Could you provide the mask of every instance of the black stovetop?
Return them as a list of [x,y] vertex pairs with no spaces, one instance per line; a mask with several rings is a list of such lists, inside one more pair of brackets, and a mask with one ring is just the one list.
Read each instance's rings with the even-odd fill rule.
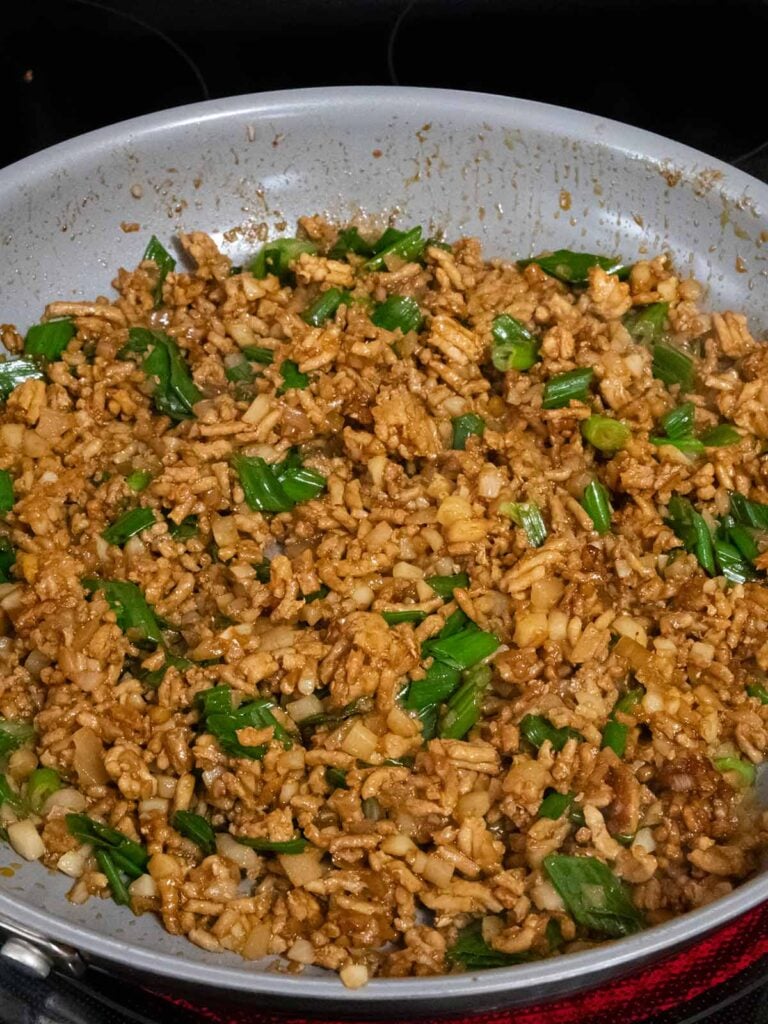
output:
[[[290,0],[165,0],[113,0],[112,8],[95,0],[24,0],[0,32],[0,88],[4,129],[0,136],[0,166],[82,132],[143,113],[214,97],[302,86],[346,84],[391,84],[437,86],[493,92],[555,103],[631,123],[690,144],[768,181],[768,120],[763,114],[765,41],[768,36],[768,7],[765,0],[590,0]],[[43,1019],[71,1024],[122,1024],[133,1021],[185,1024],[193,1018],[167,1009],[120,985],[120,1000],[138,1015],[129,1017],[105,1008],[64,983],[24,985],[9,967],[0,967],[0,1024],[31,1024]],[[768,1021],[768,989],[761,987],[765,964],[729,986],[652,1024],[705,1020],[710,1024],[761,1024]],[[91,995],[115,997],[111,986],[94,977],[89,983]]]

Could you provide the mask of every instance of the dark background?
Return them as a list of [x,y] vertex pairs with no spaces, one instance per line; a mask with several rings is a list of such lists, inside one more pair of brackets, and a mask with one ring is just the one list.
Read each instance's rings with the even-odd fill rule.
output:
[[0,91],[4,129],[0,136],[0,165],[84,131],[132,116],[206,98],[311,85],[395,83],[473,89],[541,100],[616,118],[683,141],[768,179],[768,119],[765,112],[765,57],[768,34],[768,7],[764,0],[404,0],[128,0],[105,5],[95,0],[24,0],[0,31]]
[[[692,145],[768,181],[768,118],[765,107],[768,5],[764,0],[369,0],[130,0],[104,5],[95,0],[24,0],[0,29],[0,166],[82,132],[137,115],[210,98],[275,89],[342,84],[401,84],[477,90],[528,98],[584,110],[640,126]],[[0,1021],[48,1021],[54,1004],[71,1007],[66,1019],[98,1024],[127,1020],[121,1013],[79,1003],[75,1012],[68,993],[38,982],[26,988],[0,965]],[[700,1020],[715,1024],[768,1024],[768,996],[764,986],[751,990],[764,972],[759,972],[665,1015],[663,1024]],[[128,991],[123,995],[136,1014],[130,1020],[191,1020]],[[116,996],[107,982],[101,995]]]

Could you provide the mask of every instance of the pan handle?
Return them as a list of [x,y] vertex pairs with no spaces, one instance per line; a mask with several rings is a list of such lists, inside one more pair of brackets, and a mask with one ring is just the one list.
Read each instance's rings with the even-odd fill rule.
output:
[[0,956],[13,962],[23,969],[44,979],[54,970],[71,977],[79,977],[85,972],[87,965],[77,950],[72,947],[58,943],[0,915]]

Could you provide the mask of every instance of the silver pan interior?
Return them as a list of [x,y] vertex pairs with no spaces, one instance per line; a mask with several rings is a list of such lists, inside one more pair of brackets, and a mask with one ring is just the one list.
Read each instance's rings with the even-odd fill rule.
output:
[[[683,273],[692,273],[708,287],[711,304],[747,311],[754,328],[768,328],[768,187],[709,157],[657,136],[589,115],[514,99],[435,90],[371,88],[334,88],[256,95],[184,107],[107,128],[43,152],[0,172],[0,319],[23,328],[38,319],[48,299],[109,294],[114,269],[136,264],[152,231],[166,242],[180,229],[205,228],[240,262],[267,235],[291,231],[299,214],[321,212],[341,220],[357,215],[393,214],[403,224],[420,223],[451,236],[478,235],[490,256],[515,257],[558,246],[620,255],[630,262],[644,254],[670,250]],[[354,1013],[397,1010],[407,998],[410,1012],[524,1002],[589,985],[657,956],[768,898],[768,876],[759,877],[717,903],[640,935],[565,958],[474,975],[370,983],[365,989],[349,993],[332,974],[280,975],[230,955],[212,955],[165,933],[151,917],[138,918],[104,900],[73,907],[63,898],[70,881],[33,864],[19,865],[7,847],[0,850],[0,892],[0,914],[106,961],[231,993],[262,993],[262,999],[323,1000]],[[140,234],[124,229],[138,223]]]

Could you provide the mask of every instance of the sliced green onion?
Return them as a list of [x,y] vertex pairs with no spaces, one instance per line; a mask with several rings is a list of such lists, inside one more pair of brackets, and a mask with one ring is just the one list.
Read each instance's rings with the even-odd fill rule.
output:
[[319,327],[335,314],[339,307],[343,304],[349,306],[351,299],[349,293],[337,287],[332,287],[320,294],[302,314],[302,319],[311,326]]
[[399,609],[401,610],[385,611],[381,612],[382,616],[387,624],[391,626],[403,623],[421,623],[427,616],[427,612],[420,609]]
[[482,920],[475,920],[458,932],[455,943],[445,951],[450,960],[463,966],[465,970],[472,971],[510,966],[531,960],[531,953],[505,953],[494,949],[487,944],[482,936]]
[[97,849],[95,852],[95,857],[101,871],[106,877],[114,902],[120,905],[130,905],[130,896],[127,888],[119,873],[112,857],[108,851],[103,849]]
[[597,449],[607,454],[616,452],[624,448],[631,436],[631,430],[625,423],[607,416],[594,414],[581,423],[581,432],[585,439]]
[[240,843],[249,847],[259,852],[272,852],[277,854],[292,855],[302,853],[310,844],[304,837],[298,836],[286,841],[273,841],[262,838],[254,838],[242,836],[233,837]]
[[378,800],[374,797],[366,797],[361,802],[361,807],[364,817],[369,820],[374,821],[382,820],[386,815]]
[[468,437],[473,436],[483,437],[486,425],[482,417],[474,413],[468,413],[452,419],[452,442],[451,447],[455,450],[465,450]]
[[756,770],[754,765],[750,762],[737,757],[732,756],[728,757],[715,758],[713,761],[715,768],[722,773],[729,772],[736,772],[740,777],[742,784],[748,787],[754,785],[756,777]]
[[739,492],[730,492],[730,509],[731,513],[738,524],[762,530],[768,530],[768,505],[749,500]]
[[750,697],[758,699],[763,704],[768,704],[768,689],[760,683],[752,683],[746,686],[747,693]]
[[317,248],[313,243],[295,238],[281,238],[265,244],[250,264],[248,268],[253,276],[260,279],[265,278],[268,274],[272,274],[279,278],[281,282],[285,281],[290,271],[292,265],[303,253],[312,254],[317,253]]
[[169,667],[176,667],[181,673],[195,664],[188,659],[179,657],[166,650],[165,655],[165,662],[160,668],[149,671],[145,671],[138,668],[133,673],[146,688],[151,690],[159,688]]
[[43,370],[34,362],[28,359],[17,358],[0,362],[0,400],[5,401],[15,389],[19,385],[30,379],[39,379],[44,377]]
[[126,581],[112,581],[93,578],[82,579],[83,588],[91,592],[102,591],[109,605],[116,615],[117,624],[130,638],[157,644],[162,643],[162,635],[155,614],[138,587],[133,583]]
[[241,705],[237,708],[233,708],[230,688],[226,686],[218,686],[197,695],[197,703],[200,708],[206,731],[216,738],[222,750],[232,756],[257,760],[262,758],[268,749],[267,743],[255,746],[243,745],[237,738],[237,732],[247,727],[262,728],[272,727],[274,739],[282,743],[286,750],[292,746],[291,738],[283,726],[277,720],[270,709],[274,706],[271,701],[260,698]]
[[532,547],[540,547],[547,538],[548,532],[541,511],[535,503],[521,503],[512,502],[502,504],[499,508],[500,513],[507,516],[519,527],[525,531],[528,541]]
[[202,399],[202,395],[193,380],[180,350],[175,340],[163,332],[144,328],[134,327],[129,330],[129,342],[118,354],[119,358],[129,358],[134,354],[144,354],[142,367],[147,377],[156,378],[152,399],[158,412],[178,421],[194,416],[193,406]]
[[662,340],[669,307],[668,302],[660,302],[645,306],[642,310],[629,312],[625,317],[623,323],[633,340],[641,344],[652,345]]
[[682,391],[688,391],[692,390],[694,379],[694,365],[692,359],[679,350],[666,344],[656,343],[653,347],[652,371],[653,377],[660,380],[668,386],[680,385]]
[[752,534],[759,531],[733,523],[733,517],[727,516],[721,522],[725,530],[723,539],[730,541],[747,561],[752,562],[759,556],[760,550]]
[[362,256],[370,256],[373,251],[371,245],[362,238],[356,226],[339,231],[336,241],[328,253],[329,258],[334,259],[343,259],[348,253],[352,253]]
[[168,273],[175,269],[176,261],[158,240],[156,236],[152,235],[144,253],[143,259],[152,261],[156,264],[158,271],[157,279],[153,291],[155,307],[162,305],[163,297],[163,286]]
[[317,497],[326,489],[326,478],[317,471],[305,466],[290,468],[279,477],[281,483],[289,499],[295,504],[303,503]]
[[701,435],[700,440],[705,447],[719,447],[728,446],[740,443],[742,436],[731,424],[723,423],[718,425]]
[[6,776],[0,774],[0,808],[6,803],[18,816],[25,816],[27,813],[27,808],[23,799],[12,787]]
[[592,931],[613,937],[620,937],[635,933],[643,928],[643,920],[641,914],[634,905],[626,887],[605,864],[593,857],[581,857],[558,854],[550,854],[543,859],[543,866],[550,880],[576,922]]
[[254,372],[249,362],[240,354],[239,361],[226,366],[225,369],[225,377],[229,382],[238,383],[251,383],[254,379]]
[[446,599],[451,597],[455,588],[467,589],[470,584],[469,578],[467,574],[462,572],[452,575],[438,575],[427,577],[425,581],[439,597]]
[[405,709],[420,711],[430,706],[444,702],[455,692],[461,681],[461,675],[458,669],[438,661],[434,661],[422,679],[412,681],[408,688],[404,703]]
[[668,507],[668,516],[664,521],[681,541],[686,550],[695,554],[700,564],[709,575],[715,575],[715,558],[712,538],[709,528],[701,515],[694,510],[689,500],[673,494]]
[[705,446],[702,441],[694,437],[649,437],[651,443],[657,446],[671,446],[687,455],[698,456],[704,454],[705,450]]
[[4,514],[12,510],[14,503],[14,498],[13,481],[10,473],[6,470],[0,470],[0,514]]
[[554,953],[562,946],[564,939],[559,921],[553,917],[547,923],[545,931],[545,937],[547,941],[550,953]]
[[492,329],[491,357],[494,367],[498,370],[504,372],[512,370],[525,371],[531,368],[539,359],[539,343],[535,336],[517,319],[507,314],[501,314],[493,320]]
[[11,582],[11,577],[10,573],[16,559],[15,552],[8,538],[0,535],[0,583],[6,583]]
[[[469,671],[464,673],[461,685],[448,700],[445,712],[439,724],[439,734],[441,738],[462,739],[479,720],[484,696],[491,679],[491,669],[486,665],[476,665]],[[491,636],[481,633],[477,636]]]
[[247,346],[242,349],[242,353],[247,360],[263,365],[271,365],[274,360],[274,351],[268,348],[255,346]]
[[386,231],[373,248],[374,255],[363,264],[363,269],[367,271],[375,271],[386,269],[388,258],[395,256],[407,263],[415,261],[421,254],[425,246],[425,242],[422,238],[422,227],[415,227],[404,233],[392,228]]
[[687,401],[664,415],[660,422],[665,435],[674,439],[692,436],[695,418],[695,407],[693,402]]
[[126,476],[126,484],[134,491],[138,493],[146,489],[152,479],[152,474],[146,470],[137,470]]
[[521,734],[535,747],[539,748],[547,739],[555,751],[561,751],[570,739],[584,740],[582,734],[570,726],[556,727],[546,718],[540,715],[526,714],[520,722],[519,726]]
[[746,560],[736,546],[719,538],[715,538],[713,542],[714,552],[717,564],[723,576],[731,582],[741,584],[760,579],[759,575],[750,562]]
[[408,296],[390,295],[387,299],[375,307],[370,318],[374,325],[389,331],[394,331],[398,329],[404,334],[414,331],[418,332],[422,326],[423,318],[420,308],[414,299]]
[[284,360],[280,367],[280,372],[283,379],[283,384],[278,387],[277,394],[281,395],[290,389],[304,389],[309,385],[310,381],[309,375],[300,371],[297,363],[291,360]]
[[61,780],[59,774],[52,768],[37,768],[28,777],[26,785],[26,798],[32,811],[38,814],[49,796],[61,788]]
[[147,508],[135,508],[126,512],[102,532],[102,536],[108,543],[119,546],[124,545],[129,539],[154,525],[156,521],[154,510]]
[[186,810],[177,810],[171,820],[172,827],[181,834],[194,842],[205,856],[210,856],[216,852],[216,844],[214,831],[207,819],[201,815]]
[[238,474],[247,504],[254,510],[270,512],[289,512],[295,505],[319,496],[326,487],[326,478],[316,471],[288,459],[282,463],[270,466],[261,457],[250,457],[238,454],[233,457],[233,466]]
[[64,318],[35,325],[28,330],[24,344],[24,354],[28,356],[40,357],[51,361],[58,360],[77,331],[71,318]]
[[628,270],[620,259],[585,253],[579,253],[568,250],[562,249],[546,255],[542,255],[519,261],[519,266],[524,267],[532,263],[537,265],[548,274],[558,280],[568,284],[583,284],[587,282],[589,277],[589,270],[594,267],[599,267],[607,274],[619,274]]
[[588,398],[589,390],[594,374],[593,367],[582,367],[559,374],[549,379],[543,389],[542,408],[549,410],[567,407],[572,400],[585,402]]
[[132,865],[140,875],[146,868],[149,858],[143,846],[116,830],[83,814],[70,813],[64,816],[68,832],[82,843],[88,844],[108,851],[112,854],[119,853],[122,859]]
[[482,631],[472,624],[474,628],[467,628],[450,636],[428,641],[429,654],[437,660],[441,661],[450,666],[462,670],[468,668],[487,658],[496,651],[500,643],[499,639],[491,633]]
[[172,520],[168,519],[168,531],[170,536],[175,540],[179,541],[186,540],[196,535],[199,530],[198,517],[194,515],[189,515],[183,519],[181,523],[176,523]]
[[238,475],[246,502],[252,510],[271,512],[281,512],[290,511],[294,506],[272,468],[260,457],[251,457],[236,453],[232,460],[233,465]]
[[601,745],[601,749],[610,748],[620,758],[624,757],[629,731],[628,726],[618,722],[613,719],[609,719],[603,729]]
[[323,584],[322,583],[319,589],[304,596],[305,604],[309,604],[315,601],[324,599],[330,592],[330,588]]
[[612,508],[608,489],[600,481],[592,480],[585,488],[581,504],[592,520],[595,531],[600,535],[607,534],[611,530]]
[[567,811],[573,802],[575,796],[571,793],[560,793],[553,790],[546,794],[540,805],[538,812],[538,817],[554,820],[560,819]]
[[346,781],[346,771],[332,766],[327,766],[325,770],[325,780],[331,789],[349,789],[348,785]]
[[0,718],[0,759],[32,740],[35,736],[35,728],[29,723],[24,721]]

